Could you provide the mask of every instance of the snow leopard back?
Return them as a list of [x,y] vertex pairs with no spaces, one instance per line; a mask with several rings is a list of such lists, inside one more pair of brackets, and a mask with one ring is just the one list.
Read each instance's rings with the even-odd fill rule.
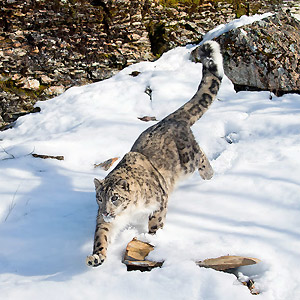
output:
[[[192,173],[197,169],[201,168],[206,165],[208,170],[208,160],[203,158],[205,155],[198,145],[190,128],[207,110],[216,97],[222,80],[223,72],[222,56],[220,52],[219,44],[213,41],[209,41],[198,47],[192,52],[192,56],[195,61],[201,61],[203,66],[202,73],[202,78],[196,94],[188,102],[156,124],[144,131],[136,141],[130,151],[138,152],[146,156],[163,176],[171,190],[176,181],[184,174]],[[201,174],[205,177],[209,177],[210,175]]]

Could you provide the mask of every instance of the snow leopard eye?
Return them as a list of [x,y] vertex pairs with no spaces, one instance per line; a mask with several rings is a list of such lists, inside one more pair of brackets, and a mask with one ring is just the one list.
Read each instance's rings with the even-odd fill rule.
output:
[[119,197],[116,195],[115,195],[111,197],[111,201],[114,202],[118,201]]
[[118,206],[120,203],[119,196],[117,195],[115,195],[111,197],[111,202],[116,206]]

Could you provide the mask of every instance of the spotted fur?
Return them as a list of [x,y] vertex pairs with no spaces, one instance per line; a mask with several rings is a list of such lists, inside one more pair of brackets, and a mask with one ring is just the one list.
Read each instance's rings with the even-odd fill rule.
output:
[[95,179],[96,197],[99,207],[94,242],[93,254],[87,257],[87,264],[91,266],[97,266],[102,264],[106,257],[107,248],[114,231],[120,226],[141,213],[145,214],[148,219],[148,232],[154,235],[157,230],[163,227],[166,214],[168,197],[176,184],[181,177],[194,172],[197,168],[202,179],[212,179],[213,171],[207,158],[197,143],[190,128],[203,114],[209,107],[216,96],[222,79],[223,73],[222,57],[220,53],[219,45],[215,42],[209,41],[200,46],[192,53],[195,60],[201,61],[203,65],[203,74],[201,82],[196,93],[191,100],[161,121],[144,131],[135,142],[130,152],[126,154],[117,166],[102,180]]

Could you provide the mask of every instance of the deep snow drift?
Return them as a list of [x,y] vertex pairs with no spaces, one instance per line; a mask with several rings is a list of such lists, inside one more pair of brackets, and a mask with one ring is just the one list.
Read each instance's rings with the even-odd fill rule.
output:
[[[24,116],[18,120],[15,127],[0,134],[0,299],[7,299],[186,299],[273,299],[280,300],[300,299],[300,272],[298,267],[300,242],[300,95],[288,95],[278,98],[267,92],[235,92],[231,83],[225,76],[218,97],[209,110],[193,127],[196,138],[208,156],[215,171],[215,175],[211,181],[203,181],[197,173],[182,182],[170,198],[165,228],[155,236],[139,233],[135,227],[129,227],[122,231],[109,250],[107,261],[98,268],[87,268],[84,258],[91,253],[97,208],[93,183],[93,177],[103,178],[108,172],[93,168],[94,164],[116,156],[121,157],[128,151],[139,134],[151,124],[140,121],[136,117],[151,116],[161,119],[187,101],[194,94],[201,79],[201,65],[188,60],[191,47],[172,49],[157,61],[141,63],[128,67],[109,80],[87,86],[71,88],[58,98],[36,104],[42,108],[41,113]],[[260,264],[240,270],[244,275],[253,278],[261,292],[260,296],[252,296],[246,287],[240,284],[233,275],[197,267],[193,261],[227,254],[251,256],[263,260]],[[135,236],[150,242],[156,246],[151,258],[165,261],[163,267],[149,272],[127,272],[121,261],[126,245]],[[50,155],[64,155],[64,161],[38,159],[31,156],[31,152]],[[152,91],[152,101],[145,91],[148,86]],[[142,72],[136,77],[129,76],[134,71]],[[256,20],[244,17],[242,23]],[[232,27],[232,23],[223,27],[223,31]]]

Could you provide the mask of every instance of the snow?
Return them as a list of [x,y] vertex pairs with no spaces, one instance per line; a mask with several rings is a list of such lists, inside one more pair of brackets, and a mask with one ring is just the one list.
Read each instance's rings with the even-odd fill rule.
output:
[[242,16],[238,19],[234,20],[227,24],[222,24],[218,26],[206,34],[201,42],[202,43],[206,42],[207,40],[211,40],[219,36],[224,33],[229,31],[240,27],[246,25],[248,25],[254,22],[259,21],[263,19],[272,15],[272,13],[266,13],[262,14],[257,14],[253,16],[250,17],[245,15]]
[[[290,94],[279,98],[267,92],[235,92],[229,79],[224,77],[218,97],[206,114],[192,127],[195,135],[211,162],[216,174],[211,181],[203,181],[197,173],[182,182],[171,196],[165,227],[154,236],[141,233],[134,227],[127,227],[110,246],[107,261],[97,269],[85,266],[85,257],[91,254],[97,209],[93,181],[94,177],[103,178],[108,172],[93,168],[94,164],[113,157],[123,157],[140,133],[154,122],[146,123],[136,119],[146,115],[161,119],[190,99],[196,90],[201,78],[201,65],[188,60],[192,47],[172,49],[155,62],[144,62],[130,66],[108,80],[81,87],[73,87],[60,96],[45,102],[38,102],[42,112],[19,118],[15,127],[0,134],[0,299],[7,299],[122,299],[253,299],[248,289],[239,282],[234,275],[201,268],[195,265],[194,261],[228,254],[255,257],[262,261],[258,265],[242,268],[240,277],[251,277],[260,291],[257,299],[271,300],[300,299],[299,249],[300,245],[300,160],[300,95]],[[149,258],[165,261],[163,267],[149,272],[127,272],[121,261],[126,245],[135,236],[156,246]],[[64,155],[64,161],[38,159],[31,156],[31,152],[50,155]],[[144,91],[149,86],[152,90],[152,101]],[[137,78],[128,75],[134,71],[142,72]],[[243,17],[238,23],[256,20]],[[231,23],[224,26],[221,32],[233,27]]]

